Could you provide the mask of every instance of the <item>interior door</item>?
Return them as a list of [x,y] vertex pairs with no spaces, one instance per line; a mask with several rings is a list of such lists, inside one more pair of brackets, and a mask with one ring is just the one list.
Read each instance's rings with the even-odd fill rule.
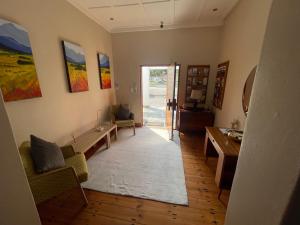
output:
[[168,68],[167,81],[167,85],[166,102],[167,100],[166,107],[167,107],[166,112],[166,126],[169,132],[169,136],[170,140],[173,140],[174,135],[174,131],[176,128],[176,115],[175,115],[177,108],[177,103],[178,81],[179,71],[177,70],[178,66],[177,67],[176,61],[175,63],[171,65]]

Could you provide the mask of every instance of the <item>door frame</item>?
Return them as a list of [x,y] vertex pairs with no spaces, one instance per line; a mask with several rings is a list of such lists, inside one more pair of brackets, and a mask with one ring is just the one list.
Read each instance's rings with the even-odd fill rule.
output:
[[[178,75],[178,86],[176,96],[177,94],[177,101],[176,116],[175,121],[176,121],[175,125],[175,129],[178,130],[178,126],[179,112],[179,99],[178,101],[179,97],[180,82],[181,68],[181,64],[177,64],[177,62],[175,62],[177,67],[178,66],[179,66]],[[176,78],[174,81],[174,86],[176,83]],[[175,70],[176,72],[176,67]]]
[[[172,64],[141,64],[140,67],[139,83],[140,95],[140,103],[141,121],[141,126],[144,126],[144,122],[143,107],[143,87],[142,80],[143,82],[142,75],[142,68],[145,67],[168,67]],[[180,77],[181,71],[180,73],[181,68],[181,64],[177,64],[175,65],[179,66],[178,82],[177,97],[177,105],[178,103],[179,90],[180,84]],[[177,128],[178,114],[176,111],[176,130]],[[176,71],[176,68],[175,69]],[[178,108],[177,109],[178,111]]]

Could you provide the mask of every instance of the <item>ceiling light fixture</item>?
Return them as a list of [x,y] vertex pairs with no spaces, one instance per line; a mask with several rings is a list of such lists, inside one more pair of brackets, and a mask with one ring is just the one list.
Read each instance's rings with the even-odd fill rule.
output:
[[161,22],[160,27],[162,30],[164,28],[164,24],[162,20]]

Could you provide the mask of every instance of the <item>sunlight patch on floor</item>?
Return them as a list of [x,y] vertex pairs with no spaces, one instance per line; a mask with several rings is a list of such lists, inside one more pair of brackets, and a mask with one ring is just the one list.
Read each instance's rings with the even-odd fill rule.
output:
[[169,135],[168,130],[162,127],[160,128],[154,127],[156,128],[152,127],[147,127],[156,134],[163,138],[167,141],[171,141],[169,139]]

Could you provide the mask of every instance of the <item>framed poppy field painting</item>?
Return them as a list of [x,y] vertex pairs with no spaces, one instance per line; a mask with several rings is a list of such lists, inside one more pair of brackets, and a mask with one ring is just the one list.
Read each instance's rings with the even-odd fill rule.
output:
[[43,96],[42,95],[33,58],[33,55],[30,43],[28,34],[25,28],[15,23],[0,18],[0,86],[2,91],[3,97],[6,102],[39,97]]
[[100,53],[97,54],[98,62],[99,71],[100,81],[100,85],[102,89],[107,89],[111,88],[111,78],[110,65],[109,58],[107,55]]
[[79,92],[88,91],[88,80],[86,66],[85,56],[84,51],[81,46],[67,41],[62,41],[62,45],[63,49],[65,64],[69,87],[69,91],[72,92]]

